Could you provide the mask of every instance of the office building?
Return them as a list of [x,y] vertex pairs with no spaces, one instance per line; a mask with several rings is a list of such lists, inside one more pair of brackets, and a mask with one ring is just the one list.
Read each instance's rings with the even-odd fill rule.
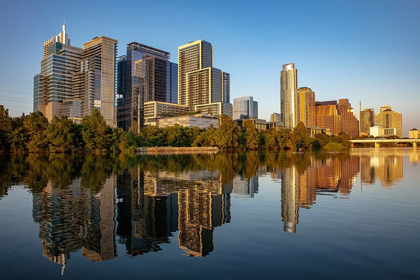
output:
[[62,26],[62,31],[57,35],[48,40],[49,41],[44,42],[44,54],[43,58],[47,57],[49,54],[49,50],[48,52],[49,47],[55,43],[59,43],[65,45],[70,45],[70,38],[69,40],[68,35],[66,32],[66,26],[64,22]]
[[298,103],[297,101],[297,123],[301,122],[307,127],[315,127],[316,125],[315,101],[315,92],[313,92],[310,88],[304,87],[302,87],[297,90]]
[[217,102],[213,103],[199,105],[196,105],[194,111],[198,112],[202,114],[211,115],[218,116],[216,115],[224,114],[232,118],[232,104],[224,102]]
[[230,103],[230,74],[213,67],[213,46],[209,43],[202,40],[198,40],[179,47],[178,48],[178,102],[179,104],[188,106],[189,111],[194,111],[196,106],[201,105],[221,102]]
[[369,108],[361,110],[360,113],[360,134],[367,135],[368,135],[370,131],[370,127],[372,127],[375,125],[374,122],[375,115],[374,113],[374,109],[370,108]]
[[233,98],[233,119],[257,119],[258,117],[258,102],[254,101],[252,96],[249,96],[245,97]]
[[82,116],[90,115],[94,109],[99,110],[107,124],[112,127],[116,127],[115,104],[116,82],[116,58],[118,41],[104,36],[96,37],[90,41],[83,44],[83,54],[82,59],[73,78],[73,95],[71,99],[82,101]]
[[217,129],[219,125],[219,121],[216,116],[208,115],[204,115],[198,114],[196,115],[188,115],[180,116],[165,118],[160,119],[158,123],[159,128],[164,128],[168,126],[173,126],[177,124],[183,127],[191,127],[206,128],[206,129],[212,126]]
[[144,124],[144,102],[155,101],[173,103],[177,103],[178,71],[177,64],[169,61],[171,53],[142,44],[135,42],[127,44],[127,54],[119,58],[118,65],[117,92],[118,96],[117,102],[118,126],[128,131],[134,121],[138,129]]
[[391,107],[389,106],[384,106],[380,108],[380,113],[375,116],[375,125],[384,128],[395,128],[396,130],[396,135],[400,138],[402,138],[402,114],[392,111]]
[[353,137],[357,137],[359,129],[359,123],[357,119],[354,115],[352,106],[347,99],[339,99],[339,101],[331,101],[317,102],[315,103],[316,119],[316,127],[323,129],[329,129],[329,132],[333,134],[338,135],[341,133],[346,133]]
[[325,101],[321,102],[317,102],[315,107],[316,111],[316,126],[323,128],[328,128],[332,134],[338,135],[340,132],[340,118],[337,101]]
[[418,139],[420,138],[420,134],[418,129],[414,128],[410,130],[409,133],[409,139]]
[[394,128],[384,128],[380,126],[372,126],[374,127],[370,127],[369,134],[370,136],[379,137],[383,137],[392,136],[396,135],[396,129]]
[[297,71],[294,64],[295,63],[283,64],[283,69],[280,74],[280,95],[281,105],[280,103],[282,120],[285,128],[290,129],[295,128],[298,123],[298,108],[297,85]]
[[188,110],[187,106],[183,105],[165,102],[155,101],[144,102],[144,115],[145,125],[151,125],[155,126],[158,125],[158,122],[161,117],[170,117],[185,114]]
[[41,73],[34,76],[34,103],[33,110],[42,112],[51,123],[54,116],[59,117],[62,103],[65,99],[72,98],[72,90],[73,74],[76,70],[82,56],[82,49],[75,47],[69,45],[68,35],[65,31],[65,25],[63,25],[63,30],[60,34],[44,43],[44,57],[41,61]]
[[340,114],[340,132],[349,134],[352,137],[358,137],[359,135],[359,122],[354,114],[353,109],[350,104],[348,99],[339,99],[338,106],[338,107]]

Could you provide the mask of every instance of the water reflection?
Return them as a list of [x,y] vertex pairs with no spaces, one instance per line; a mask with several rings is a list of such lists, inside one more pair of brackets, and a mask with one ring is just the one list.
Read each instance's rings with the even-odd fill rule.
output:
[[196,257],[208,256],[215,248],[214,239],[218,227],[228,225],[232,220],[231,206],[233,199],[258,199],[260,175],[270,175],[272,180],[280,182],[281,216],[285,232],[296,233],[299,222],[299,208],[310,209],[315,204],[317,195],[331,195],[335,197],[349,197],[359,171],[362,184],[374,184],[377,179],[387,189],[403,178],[403,156],[408,155],[410,163],[417,163],[419,159],[418,153],[414,150],[376,152],[372,150],[355,150],[351,153],[327,154],[297,154],[255,153],[237,154],[118,157],[112,158],[88,156],[84,157],[46,156],[11,157],[0,161],[0,199],[8,194],[14,185],[24,184],[33,194],[33,219],[39,226],[39,235],[43,250],[43,256],[56,263],[61,264],[63,273],[72,252],[81,251],[82,256],[96,262],[114,259],[117,255],[117,244],[125,245],[125,255],[132,257],[162,250],[161,244],[176,242],[186,255]]

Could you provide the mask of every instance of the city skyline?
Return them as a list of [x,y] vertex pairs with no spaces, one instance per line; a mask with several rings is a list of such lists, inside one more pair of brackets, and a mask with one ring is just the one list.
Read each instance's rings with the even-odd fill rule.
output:
[[[414,47],[419,39],[411,34],[420,28],[420,20],[415,17],[419,4],[413,1],[405,1],[401,4],[389,1],[363,3],[361,10],[359,3],[335,3],[327,1],[321,1],[316,4],[307,2],[303,5],[295,4],[282,5],[267,2],[255,7],[246,2],[239,6],[228,2],[225,10],[220,11],[205,4],[182,5],[190,12],[195,11],[195,24],[187,25],[188,19],[178,16],[174,27],[155,22],[152,15],[145,15],[144,22],[149,27],[139,31],[127,25],[133,20],[114,16],[121,7],[116,4],[106,4],[93,15],[84,16],[88,9],[79,13],[77,3],[70,3],[62,13],[45,16],[47,11],[30,2],[22,10],[17,3],[5,3],[5,10],[11,11],[1,18],[0,34],[4,39],[0,56],[0,103],[10,110],[12,117],[31,112],[33,99],[33,76],[40,72],[39,63],[43,55],[43,43],[59,31],[65,18],[72,46],[79,46],[97,36],[105,36],[118,39],[120,47],[118,56],[124,55],[124,45],[135,40],[171,52],[174,63],[178,60],[176,48],[190,41],[201,39],[211,42],[214,47],[214,65],[231,74],[231,98],[250,95],[259,101],[259,117],[267,120],[272,112],[280,113],[278,74],[283,64],[293,62],[299,70],[299,86],[308,87],[317,93],[317,100],[336,100],[347,97],[354,106],[361,100],[362,108],[372,108],[378,113],[381,106],[390,105],[394,110],[403,114],[403,135],[407,136],[410,129],[418,126],[419,113],[416,107],[419,97],[418,67],[420,60]],[[312,15],[315,21],[302,21],[289,30],[281,25],[281,16],[292,12],[299,16]],[[251,54],[256,44],[263,45],[276,56],[263,57]],[[175,15],[176,6],[168,2],[168,11],[164,12],[166,16]],[[25,44],[8,44],[17,40],[26,31]],[[255,17],[243,20],[241,15],[251,12],[255,10]],[[302,45],[299,40],[311,40],[312,44]],[[155,4],[145,3],[144,8],[153,8]],[[229,14],[238,20],[230,19],[222,17]],[[355,115],[359,116],[359,106],[355,106]],[[395,64],[400,66],[396,74]],[[264,12],[269,13],[261,20]],[[27,32],[29,21],[31,30]],[[281,14],[274,17],[274,12]],[[377,9],[378,3],[382,9]]]

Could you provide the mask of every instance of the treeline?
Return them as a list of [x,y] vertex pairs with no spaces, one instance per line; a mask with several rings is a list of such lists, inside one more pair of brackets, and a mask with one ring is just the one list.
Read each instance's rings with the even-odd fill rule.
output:
[[207,129],[200,129],[196,127],[190,128],[177,125],[164,128],[159,128],[152,126],[142,128],[139,133],[131,132],[127,133],[127,141],[129,146],[142,147],[168,146],[175,147],[208,147],[213,146],[221,148],[223,150],[272,150],[276,151],[285,150],[298,150],[319,149],[324,148],[332,150],[339,150],[350,146],[350,137],[347,133],[337,136],[329,136],[325,134],[317,134],[312,139],[303,123],[299,123],[294,130],[281,128],[277,130],[258,131],[251,120],[244,120],[242,129],[239,129],[234,121],[229,117],[225,115],[220,115],[219,120],[220,125],[218,129],[211,126]]
[[40,111],[17,118],[10,118],[7,110],[0,109],[0,151],[15,153],[27,152],[32,153],[110,153],[114,154],[132,150],[137,147],[160,147],[164,146],[177,147],[218,147],[222,150],[271,150],[275,151],[288,150],[305,150],[326,148],[332,150],[339,150],[350,146],[349,141],[350,137],[346,134],[338,136],[330,136],[323,134],[316,134],[314,138],[310,137],[306,128],[303,123],[299,123],[294,130],[286,129],[258,131],[251,120],[244,120],[241,130],[232,119],[225,115],[219,116],[219,128],[211,126],[207,129],[182,127],[178,125],[162,128],[151,126],[142,128],[139,133],[131,132],[125,132],[120,128],[112,128],[108,126],[98,110],[93,110],[92,114],[83,118],[81,124],[76,124],[66,117],[54,118],[50,124]]
[[118,153],[124,151],[128,148],[126,134],[120,127],[119,129],[109,127],[98,110],[93,110],[92,114],[83,118],[81,124],[77,124],[65,117],[59,118],[55,117],[50,124],[46,117],[39,111],[17,118],[11,118],[6,110],[2,108],[0,111],[0,151],[16,153],[81,153],[85,152],[94,153]]

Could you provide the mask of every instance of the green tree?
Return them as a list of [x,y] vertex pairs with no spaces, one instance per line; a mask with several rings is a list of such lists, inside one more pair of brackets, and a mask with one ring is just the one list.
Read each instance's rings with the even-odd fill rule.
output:
[[10,149],[11,134],[13,130],[12,123],[12,119],[10,118],[8,109],[4,109],[3,105],[1,108],[0,106],[0,151],[5,151]]
[[248,150],[254,150],[258,149],[260,141],[260,137],[256,129],[252,120],[247,119],[243,121],[243,126],[245,130],[246,148]]
[[38,153],[47,151],[49,144],[49,140],[46,136],[46,131],[50,125],[46,117],[40,112],[36,111],[27,116],[23,120],[23,129],[27,132],[28,136],[27,148],[29,152],[33,152]]
[[110,141],[109,136],[110,138],[108,127],[104,119],[99,111],[95,109],[93,110],[91,115],[86,115],[88,116],[83,117],[82,124],[82,138],[85,144],[85,149],[90,152],[95,153],[105,153],[109,151],[110,145]]
[[236,125],[236,124],[229,116],[222,114],[223,115],[219,115],[219,127],[216,131],[214,137],[215,145],[224,150],[231,148],[236,148],[238,145],[238,139],[239,131]]
[[303,148],[301,149],[309,149],[311,140],[309,134],[305,125],[301,122],[299,122],[299,123],[296,127],[293,132],[297,149]]
[[78,148],[80,144],[78,134],[77,125],[70,120],[66,117],[62,116],[61,118],[54,117],[51,125],[47,127],[46,137],[50,140],[49,147],[49,151],[55,153],[62,153],[75,152]]

